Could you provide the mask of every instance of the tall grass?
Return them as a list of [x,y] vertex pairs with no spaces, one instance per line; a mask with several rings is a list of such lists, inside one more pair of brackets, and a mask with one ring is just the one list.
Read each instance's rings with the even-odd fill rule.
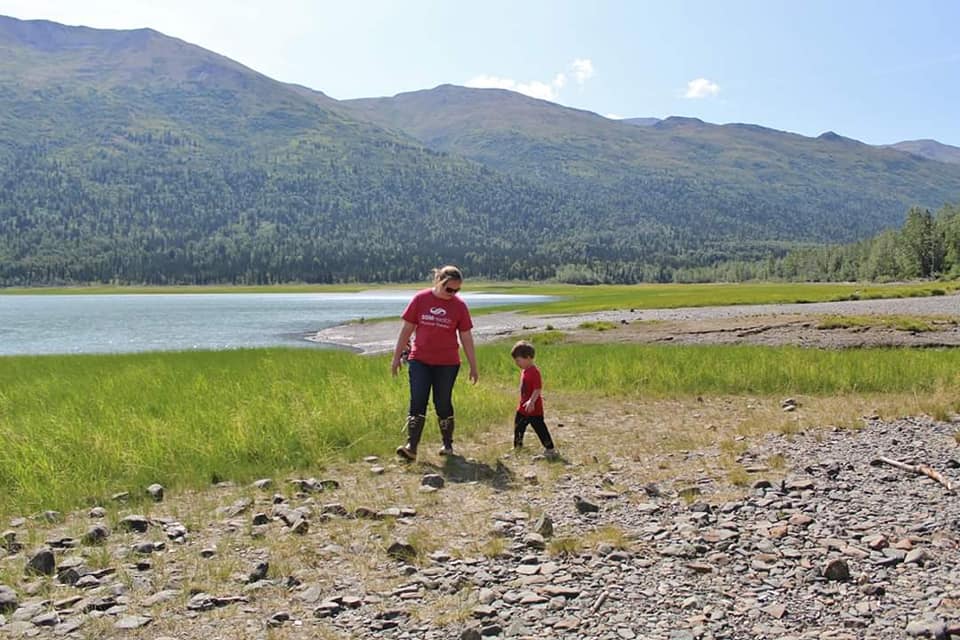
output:
[[[203,486],[219,478],[240,481],[288,472],[321,473],[325,462],[370,454],[389,455],[400,440],[407,400],[407,381],[390,377],[386,357],[359,357],[345,352],[268,349],[257,350],[82,356],[0,357],[0,514],[75,507],[125,490],[139,493],[153,481],[172,487]],[[960,350],[919,350],[889,349],[826,351],[795,348],[688,346],[610,345],[540,345],[537,360],[544,373],[547,395],[569,393],[587,403],[591,398],[758,394],[835,394],[960,390]],[[459,382],[454,396],[460,436],[500,428],[509,433],[518,373],[504,344],[480,347],[481,385]],[[433,419],[424,439],[427,447],[438,439]]]
[[[559,344],[539,349],[536,360],[550,389],[616,397],[759,394],[824,394],[926,392],[953,386],[960,392],[960,349],[894,349],[821,350],[805,348],[715,345],[707,346],[679,346],[620,344]],[[497,375],[507,375],[508,367],[499,362]]]
[[[0,510],[69,507],[125,490],[140,492],[153,481],[169,486],[200,486],[218,479],[245,481],[258,476],[298,469],[318,471],[330,458],[389,453],[400,441],[407,400],[407,381],[390,377],[386,359],[358,357],[347,352],[269,349],[217,352],[195,352],[92,356],[10,357],[0,360]],[[462,433],[469,433],[507,415],[511,406],[505,395],[497,403],[462,381],[454,395]],[[424,440],[437,439],[435,426],[429,427]]]

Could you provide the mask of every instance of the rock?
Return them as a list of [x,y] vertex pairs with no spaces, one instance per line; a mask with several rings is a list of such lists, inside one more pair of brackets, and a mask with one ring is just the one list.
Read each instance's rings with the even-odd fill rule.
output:
[[491,617],[495,617],[497,613],[496,609],[492,607],[484,605],[481,605],[474,608],[471,614],[473,618],[481,619]]
[[946,624],[943,620],[936,618],[929,618],[925,619],[911,621],[907,626],[905,630],[909,636],[917,637],[932,638],[936,640],[949,640],[950,634],[948,633]]
[[772,617],[779,620],[785,615],[786,611],[786,607],[781,604],[772,604],[762,608],[762,612],[763,611]]
[[444,478],[438,474],[425,474],[421,480],[421,485],[435,488],[436,489],[442,489],[445,484]]
[[315,608],[313,613],[316,618],[323,618],[332,617],[340,613],[342,609],[339,603],[332,601],[327,601],[322,603]]
[[109,528],[101,524],[97,524],[88,528],[85,534],[81,537],[81,542],[86,545],[96,545],[101,544],[106,541],[110,534]]
[[341,503],[330,503],[322,505],[321,509],[321,514],[329,515],[333,515],[341,517],[347,517],[349,514],[346,508]]
[[143,606],[148,607],[152,607],[172,600],[179,596],[180,592],[176,590],[168,589],[156,593],[146,598],[142,602]]
[[380,466],[373,466],[368,470],[374,475],[382,475],[384,474],[386,470],[384,467]]
[[269,571],[269,562],[259,562],[247,577],[246,581],[248,584],[258,582],[266,579]]
[[468,628],[462,632],[459,636],[460,640],[481,640],[482,636],[479,630],[475,628]]
[[378,511],[368,507],[360,506],[355,509],[354,513],[354,517],[358,519],[378,519]]
[[523,542],[524,545],[530,548],[538,550],[544,550],[546,547],[544,536],[538,533],[529,533],[524,537]]
[[132,549],[135,553],[143,555],[148,555],[153,553],[157,550],[154,542],[141,542],[133,545]]
[[825,578],[830,581],[848,581],[851,577],[850,571],[846,561],[840,558],[836,558],[829,561],[824,567],[822,573]]
[[481,588],[478,594],[478,600],[481,604],[488,605],[492,604],[496,599],[496,594],[492,589],[488,588]]
[[394,559],[404,561],[408,561],[416,558],[417,554],[415,547],[404,540],[396,540],[387,548],[387,554]]
[[129,515],[120,520],[118,527],[123,531],[130,532],[143,533],[147,532],[150,522],[144,515]]
[[164,487],[159,484],[155,483],[148,486],[146,490],[147,493],[154,502],[162,502],[164,498]]
[[53,576],[56,570],[56,564],[55,557],[51,549],[44,548],[37,551],[29,560],[26,567],[26,573],[33,575],[42,575]]
[[132,615],[128,616],[121,617],[116,623],[115,626],[117,629],[128,630],[136,629],[144,627],[148,625],[152,622],[152,618],[145,616],[139,616]]
[[125,491],[126,492],[122,492],[116,493],[111,496],[111,499],[116,502],[124,503],[128,501],[130,497],[130,493]]
[[0,585],[0,614],[11,613],[17,609],[18,605],[18,598],[16,592],[11,588],[5,585]]
[[259,479],[253,482],[251,486],[259,490],[265,491],[273,489],[274,484],[273,480],[269,478],[262,478],[264,479]]
[[534,525],[534,531],[544,538],[552,537],[554,533],[554,524],[550,516],[544,513],[537,520]]
[[582,514],[599,512],[600,507],[584,499],[578,495],[574,495],[574,503],[578,512]]
[[60,615],[55,611],[41,613],[30,620],[32,624],[38,627],[54,627],[60,623]]
[[261,526],[268,525],[271,521],[270,517],[266,514],[261,512],[257,512],[253,517],[251,522],[253,526]]
[[92,519],[100,519],[105,518],[107,514],[106,509],[98,506],[91,509],[88,513],[88,517]]
[[290,527],[291,531],[295,534],[300,535],[306,535],[309,531],[309,522],[305,518],[301,517],[293,522]]
[[922,547],[918,547],[908,552],[903,560],[904,564],[917,564],[923,567],[931,557],[928,551]]

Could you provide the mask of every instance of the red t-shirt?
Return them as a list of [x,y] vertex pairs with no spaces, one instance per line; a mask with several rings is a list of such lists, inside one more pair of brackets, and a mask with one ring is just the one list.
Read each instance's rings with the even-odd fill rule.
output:
[[[531,366],[521,371],[520,394],[520,402],[518,408],[518,412],[525,415],[534,416],[541,416],[544,414],[542,400],[542,379],[539,369],[534,365]],[[541,394],[535,402],[533,410],[529,412],[525,411],[524,406],[537,389],[541,389]]]
[[402,319],[417,326],[409,359],[432,365],[460,365],[458,332],[471,330],[473,326],[467,305],[457,295],[445,300],[435,295],[432,289],[426,289],[417,293],[410,302],[402,315]]

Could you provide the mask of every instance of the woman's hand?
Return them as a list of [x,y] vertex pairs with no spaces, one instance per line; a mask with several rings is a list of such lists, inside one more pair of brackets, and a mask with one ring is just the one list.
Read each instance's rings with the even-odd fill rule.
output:
[[476,384],[478,382],[479,376],[477,369],[471,366],[469,374],[469,379],[472,384]]
[[394,355],[391,365],[391,373],[393,377],[397,377],[399,371],[402,367],[402,362],[400,357]]

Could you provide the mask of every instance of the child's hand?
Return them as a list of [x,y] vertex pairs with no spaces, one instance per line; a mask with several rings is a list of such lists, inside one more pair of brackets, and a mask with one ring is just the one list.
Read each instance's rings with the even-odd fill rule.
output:
[[524,411],[525,413],[529,413],[533,410],[535,406],[535,402],[530,400],[528,400],[528,401],[524,403]]

